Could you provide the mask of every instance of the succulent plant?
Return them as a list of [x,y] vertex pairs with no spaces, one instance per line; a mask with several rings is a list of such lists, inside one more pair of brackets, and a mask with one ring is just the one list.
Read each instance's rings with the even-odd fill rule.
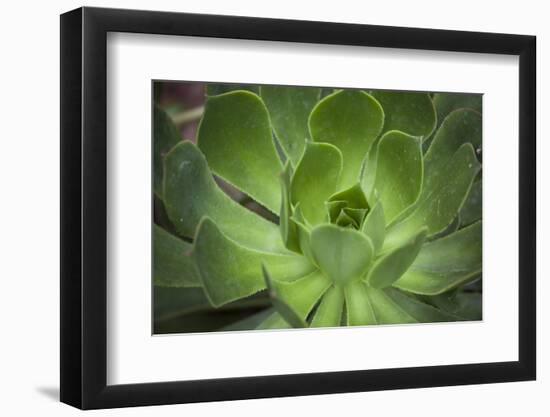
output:
[[[154,227],[154,285],[159,294],[171,293],[169,304],[181,313],[201,305],[204,310],[217,312],[256,302],[256,310],[218,329],[268,329],[298,327],[321,327],[451,321],[479,319],[482,311],[479,284],[481,273],[481,99],[479,95],[350,90],[323,91],[319,88],[262,86],[254,91],[223,89],[221,94],[208,96],[197,134],[197,143],[182,141],[178,131],[162,108],[154,107],[154,185],[157,221]],[[225,193],[222,183],[228,183],[262,206],[254,212]]]

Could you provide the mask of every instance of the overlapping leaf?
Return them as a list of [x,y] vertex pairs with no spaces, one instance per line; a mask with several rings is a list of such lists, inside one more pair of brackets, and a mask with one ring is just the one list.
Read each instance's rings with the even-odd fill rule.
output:
[[252,212],[235,202],[222,191],[216,184],[209,169],[205,158],[196,146],[190,142],[183,142],[172,149],[165,159],[164,198],[166,210],[176,230],[183,236],[193,237],[200,221],[203,216],[208,216],[216,223],[227,236],[245,246],[255,249],[277,252],[287,252],[279,233],[277,226]]
[[[481,276],[481,181],[479,177],[481,154],[481,98],[469,96],[421,93],[342,90],[323,95],[317,88],[264,87],[251,93],[248,86],[226,85],[209,88],[209,96],[198,136],[198,147],[169,135],[160,157],[163,178],[160,188],[155,178],[155,192],[166,209],[170,233],[155,225],[155,285],[182,287],[201,285],[204,299],[219,309],[252,299],[270,300],[271,307],[222,328],[228,330],[321,327],[448,321],[481,318],[479,289],[468,286],[468,293],[458,289]],[[230,199],[216,184],[211,171],[278,215],[278,225],[262,218]],[[194,239],[191,258],[187,255],[191,245],[174,234]]]
[[216,223],[206,216],[199,225],[193,248],[192,256],[197,265],[202,285],[213,306],[218,306],[255,293],[265,288],[265,282],[261,270],[262,263],[266,266],[275,279],[286,281],[290,281],[304,276],[314,270],[312,264],[303,256],[290,254],[286,255],[269,253],[252,250],[241,246],[224,235]]
[[347,188],[359,181],[361,167],[365,156],[382,129],[384,121],[384,113],[379,103],[372,96],[362,91],[342,90],[322,99],[312,111],[309,121],[310,131],[314,141],[331,143],[341,151],[343,156],[343,169],[339,188]]
[[306,140],[309,139],[308,119],[312,109],[320,99],[321,88],[303,87],[262,86],[260,90],[260,94],[269,111],[273,130],[282,147],[294,166],[298,164],[305,148]]
[[482,264],[482,226],[480,221],[443,238],[435,240],[424,245],[410,268],[394,285],[399,288],[415,293],[432,295],[441,293],[478,277],[481,272]]
[[241,90],[210,97],[206,104],[204,115],[199,126],[198,137],[198,145],[205,156],[212,171],[256,200],[276,214],[280,208],[280,191],[278,177],[283,167],[273,142],[272,133],[268,112],[262,101],[257,95],[250,92]]

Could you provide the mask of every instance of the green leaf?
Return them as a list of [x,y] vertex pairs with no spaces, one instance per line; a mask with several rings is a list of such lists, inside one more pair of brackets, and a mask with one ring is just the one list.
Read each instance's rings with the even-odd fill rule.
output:
[[361,279],[366,272],[371,262],[373,255],[373,248],[369,238],[362,233],[358,231],[350,229],[346,229],[330,224],[326,224],[315,227],[311,233],[311,249],[317,264],[332,280],[337,285],[345,285],[352,281]]
[[345,287],[345,300],[347,312],[347,322],[348,326],[369,325],[378,324],[371,304],[368,296],[366,284],[360,281],[355,281]]
[[424,245],[410,269],[393,285],[399,288],[413,293],[431,295],[439,294],[457,286],[476,279],[482,270],[482,223],[479,221],[448,236],[435,240]]
[[401,277],[408,269],[415,260],[422,247],[422,245],[426,239],[427,229],[423,228],[420,232],[406,243],[377,259],[369,271],[366,282],[371,286],[375,288],[384,288],[391,285]]
[[324,208],[324,203],[336,189],[342,168],[342,154],[335,146],[325,143],[318,143],[308,142],[306,146],[304,154],[297,167],[292,180],[291,191],[293,205],[299,202],[304,216],[312,226],[326,221],[326,214]]
[[419,138],[396,131],[389,131],[381,138],[377,148],[377,161],[374,188],[378,194],[378,200],[383,203],[385,216],[388,223],[404,210],[416,201],[422,188],[423,174],[423,165],[421,144]]
[[312,253],[310,243],[310,227],[305,219],[302,214],[300,205],[298,204],[295,208],[291,221],[296,225],[300,250],[313,264],[317,264],[315,260]]
[[[166,211],[164,201],[159,197],[157,193],[153,193],[153,222],[165,230],[174,235],[178,235],[178,234],[171,222]],[[162,192],[162,186],[161,189]]]
[[[255,313],[261,308],[265,309],[270,306],[269,299],[262,294],[230,303],[218,309],[212,306],[201,288],[180,288],[155,286],[153,291],[154,319],[154,334],[171,333],[205,332],[212,331],[225,331],[225,327]],[[248,329],[254,329],[255,325]]]
[[300,248],[299,237],[297,227],[298,227],[291,219],[292,213],[292,209],[290,193],[292,170],[290,163],[288,160],[280,177],[282,194],[280,216],[280,228],[282,240],[287,248],[296,252],[300,252]]
[[273,141],[271,127],[267,110],[259,97],[251,92],[241,90],[222,94],[208,99],[205,107],[205,111],[198,130],[197,137],[198,146],[205,156],[212,171],[225,180],[250,196],[277,214],[280,207],[280,189],[278,178],[283,168]]
[[359,182],[349,188],[332,195],[328,201],[331,202],[338,202],[342,201],[346,203],[345,207],[361,209],[368,209],[369,207],[367,199]]
[[194,236],[196,227],[203,216],[207,216],[213,219],[228,237],[247,247],[268,251],[288,253],[281,239],[279,230],[277,226],[238,204],[229,197],[217,186],[207,165],[205,158],[196,146],[190,142],[186,141],[173,148],[165,159],[164,197],[166,210],[168,215],[179,234],[190,237]]
[[346,207],[342,209],[342,212],[352,219],[357,228],[359,229],[362,224],[368,210],[365,208],[354,208]]
[[157,225],[153,225],[153,280],[155,285],[169,287],[193,287],[200,286],[199,277],[192,259],[188,256],[191,249],[192,245],[172,235]]
[[433,181],[425,187],[411,214],[405,219],[390,227],[387,231],[383,251],[389,250],[397,246],[414,234],[423,226],[428,226],[428,236],[434,235],[442,231],[454,220],[468,193],[472,183],[480,168],[471,144],[463,144],[440,173],[439,181]]
[[456,316],[448,313],[422,302],[415,298],[411,297],[396,289],[390,287],[385,290],[385,292],[393,302],[397,304],[402,310],[420,323],[439,322],[456,321],[460,319]]
[[153,314],[155,321],[168,320],[182,315],[210,309],[211,305],[206,297],[202,288],[176,288],[164,287],[155,285],[153,288]]
[[268,308],[243,319],[237,321],[218,330],[221,331],[239,331],[254,330],[270,316],[273,314],[274,310],[273,308]]
[[166,112],[156,105],[154,105],[153,134],[153,144],[154,186],[154,191],[158,196],[162,198],[162,184],[164,167],[163,162],[164,157],[176,144],[182,140],[180,133]]
[[460,211],[459,213],[447,227],[441,231],[433,235],[431,235],[427,241],[431,241],[436,240],[449,235],[457,231],[460,225]]
[[236,84],[228,83],[208,83],[206,87],[206,92],[207,96],[214,96],[233,91],[240,90],[244,90],[252,92],[258,94],[260,89],[259,86],[252,84],[242,84],[234,83]]
[[263,86],[259,89],[261,97],[269,111],[272,125],[276,136],[280,143],[285,153],[290,159],[293,165],[296,166],[300,160],[305,148],[306,139],[309,139],[308,119],[312,109],[319,100],[321,88],[303,87]]
[[384,241],[385,235],[385,217],[383,208],[382,204],[378,201],[367,215],[367,216],[362,225],[361,230],[364,233],[369,237],[373,245],[375,255],[381,250]]
[[341,227],[351,227],[355,229],[357,229],[359,226],[352,217],[345,212],[345,209],[340,212],[340,213],[337,219],[336,220],[336,225],[340,226]]
[[415,323],[419,322],[404,310],[387,295],[385,290],[381,290],[373,288],[367,288],[367,292],[370,303],[375,315],[377,324],[396,324]]
[[267,269],[263,267],[264,276],[274,307],[285,320],[294,327],[307,327],[306,318],[317,302],[331,285],[331,281],[318,270],[304,277],[291,282],[283,282],[272,279]]
[[[437,131],[431,144],[424,158],[424,189],[430,189],[446,171],[448,166],[454,155],[463,144],[471,143],[474,149],[480,149],[482,137],[482,119],[480,114],[476,111],[465,109],[461,109],[453,112],[445,119],[440,127]],[[425,190],[426,193],[430,192]]]
[[480,113],[482,112],[482,94],[451,93],[434,93],[433,102],[437,112],[438,124],[441,124],[446,117],[454,110],[466,108],[472,109]]
[[311,324],[311,327],[336,327],[340,325],[344,301],[344,293],[341,287],[331,286],[324,295],[316,311]]
[[373,145],[365,157],[363,162],[360,176],[360,180],[361,186],[363,190],[366,194],[370,196],[374,194],[374,182],[376,177],[377,167],[377,151],[378,145],[380,138],[378,138]]
[[297,255],[282,255],[257,251],[245,248],[227,238],[212,220],[206,217],[200,223],[194,245],[192,256],[196,263],[204,289],[213,306],[218,306],[251,295],[265,288],[261,267],[262,263],[266,265],[272,275],[279,280],[294,280],[311,272],[314,268],[305,257]]
[[330,223],[336,223],[339,216],[343,209],[346,208],[348,203],[345,201],[328,201],[323,205],[325,205],[325,209],[328,215]]
[[288,329],[292,327],[278,312],[274,312],[256,327],[256,330],[285,329]]
[[392,130],[398,130],[414,136],[421,136],[426,139],[432,132],[436,125],[436,114],[434,105],[428,93],[388,91],[372,91],[371,94],[382,106],[385,115],[384,132]]
[[464,320],[482,320],[482,294],[458,291],[451,291],[438,295],[429,297],[430,303],[442,310],[459,317]]
[[482,181],[480,180],[473,183],[467,198],[462,207],[460,211],[460,225],[465,226],[473,223],[482,219]]
[[375,139],[380,134],[384,121],[384,113],[379,103],[370,95],[358,90],[341,90],[322,99],[312,111],[309,121],[310,132],[314,141],[319,142],[328,142],[339,148],[343,156],[343,169],[339,188],[348,188],[358,181],[363,160]]

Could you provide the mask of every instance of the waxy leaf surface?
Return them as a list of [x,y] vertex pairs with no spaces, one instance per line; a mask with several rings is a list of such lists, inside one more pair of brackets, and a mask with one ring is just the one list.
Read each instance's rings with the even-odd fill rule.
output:
[[234,91],[209,98],[206,103],[205,110],[197,135],[198,146],[206,157],[208,164],[214,173],[253,198],[277,215],[280,208],[280,190],[278,178],[283,168],[273,141],[272,132],[267,109],[260,98],[255,94],[245,91]]
[[192,245],[172,235],[155,224],[153,227],[153,280],[155,285],[169,287],[193,287],[200,286],[200,281],[193,261],[189,256]]
[[306,140],[309,139],[308,119],[312,109],[319,100],[321,88],[305,87],[263,86],[259,89],[261,97],[269,111],[274,132],[282,147],[294,166],[298,164],[305,148]]
[[253,294],[265,288],[265,283],[262,273],[262,263],[276,280],[293,280],[304,276],[314,270],[313,266],[305,257],[297,255],[283,255],[267,253],[244,248],[225,236],[213,221],[208,218],[204,218],[199,226],[193,249],[192,256],[197,265],[203,287],[209,299],[215,307]]
[[311,249],[317,264],[324,273],[337,285],[346,285],[352,281],[362,279],[372,261],[373,253],[373,247],[368,237],[356,230],[350,229],[346,229],[330,224],[318,226],[311,231]]
[[189,237],[193,237],[200,220],[204,216],[210,217],[227,236],[245,246],[254,249],[277,252],[287,252],[280,235],[279,228],[274,224],[238,204],[225,194],[216,184],[208,167],[206,160],[198,148],[190,142],[183,142],[172,149],[165,159],[164,197],[165,207],[171,221],[179,234]]
[[309,142],[306,146],[304,154],[297,167],[293,177],[291,187],[292,203],[295,205],[299,203],[304,216],[310,224],[315,225],[320,223],[327,222],[327,218],[324,206],[324,202],[335,192],[342,169],[342,154],[335,146],[324,143],[315,143]]
[[317,142],[328,142],[339,148],[343,156],[343,169],[339,188],[347,188],[359,181],[362,162],[371,146],[382,130],[384,119],[384,113],[379,103],[370,95],[361,91],[352,91],[342,90],[326,97],[320,101],[312,111],[309,122],[312,139]]

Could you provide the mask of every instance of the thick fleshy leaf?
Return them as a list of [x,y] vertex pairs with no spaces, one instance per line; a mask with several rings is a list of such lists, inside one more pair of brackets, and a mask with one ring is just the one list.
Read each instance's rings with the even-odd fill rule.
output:
[[340,325],[344,302],[344,292],[341,287],[333,286],[327,290],[323,297],[321,302],[316,311],[311,324],[311,327],[336,327]]
[[378,143],[378,139],[373,145],[365,157],[362,167],[360,176],[360,180],[361,186],[363,190],[367,195],[372,196],[374,192],[374,182],[376,177],[377,151]]
[[237,321],[218,330],[220,331],[239,331],[254,330],[270,316],[274,313],[274,308],[268,308],[243,319]]
[[164,167],[163,161],[164,157],[176,144],[182,140],[181,135],[177,128],[172,121],[168,114],[155,104],[154,108],[153,129],[153,140],[154,146],[153,153],[154,175],[154,191],[158,196],[162,198],[162,183]]
[[278,177],[283,168],[273,141],[271,127],[267,110],[261,99],[257,95],[250,92],[241,90],[210,97],[207,101],[204,114],[198,130],[197,137],[198,146],[205,156],[212,171],[225,180],[247,194],[272,211],[278,214],[280,207],[280,189]]
[[209,96],[213,96],[218,95],[229,92],[239,90],[244,90],[252,92],[258,94],[260,89],[259,86],[252,84],[240,84],[234,83],[236,84],[226,83],[209,83],[206,87],[206,94]]
[[482,222],[477,222],[443,238],[435,240],[424,245],[416,259],[409,269],[394,285],[399,288],[414,293],[430,295],[439,294],[464,283],[476,279],[482,270]]
[[384,110],[385,118],[383,131],[398,130],[414,136],[421,136],[426,139],[432,132],[436,125],[436,114],[434,105],[428,93],[412,92],[386,91],[372,91],[371,94],[381,105]]
[[368,297],[378,324],[394,324],[415,323],[419,322],[404,310],[386,294],[386,290],[381,290],[369,287],[367,290]]
[[421,249],[426,237],[427,229],[423,228],[419,233],[403,245],[394,249],[383,256],[377,259],[370,269],[366,280],[371,287],[378,288],[384,288],[391,285],[401,277],[408,269],[415,260]]
[[448,166],[454,155],[461,146],[466,143],[471,143],[475,150],[480,149],[482,137],[482,120],[481,116],[478,112],[467,109],[460,109],[453,112],[447,116],[437,131],[431,144],[424,158],[424,193],[429,193],[425,189],[430,189],[434,183],[438,182],[440,177],[446,172]]
[[245,246],[255,249],[278,252],[288,252],[281,239],[279,230],[277,226],[238,204],[225,194],[216,184],[208,167],[206,160],[198,148],[190,142],[183,142],[172,149],[165,158],[164,199],[167,213],[178,233],[184,236],[193,237],[197,226],[201,218],[205,215],[213,219],[227,236]]
[[347,314],[347,322],[348,326],[367,325],[378,324],[376,318],[375,314],[368,296],[368,290],[366,284],[360,281],[355,281],[345,287],[345,299]]
[[270,315],[256,327],[256,330],[285,329],[288,329],[292,327],[278,312],[274,312]]
[[465,226],[473,223],[482,218],[482,181],[478,179],[472,186],[469,193],[467,198],[462,207],[460,211],[460,225]]
[[174,236],[158,226],[154,224],[153,229],[153,277],[154,285],[158,286],[173,287],[195,287],[200,286],[200,281],[194,263],[189,255],[192,245]]
[[349,188],[339,192],[330,196],[329,202],[338,202],[342,201],[346,202],[345,208],[346,207],[361,209],[365,209],[370,208],[368,204],[367,199],[359,182]]
[[344,213],[351,218],[358,229],[360,228],[365,218],[366,214],[368,210],[365,208],[354,208],[346,207],[342,209],[343,214]]
[[207,310],[212,308],[202,288],[172,288],[155,285],[153,289],[153,305],[155,321],[169,320],[179,316],[192,313],[203,310]]
[[336,223],[339,216],[341,212],[344,208],[346,208],[348,203],[345,201],[328,201],[326,202],[325,203],[325,209],[328,215],[328,216],[330,223]]
[[[153,199],[153,219],[154,223],[170,233],[174,235],[178,235],[178,234],[171,222],[166,211],[164,203],[162,199],[154,192]],[[162,186],[161,189],[162,192]]]
[[339,148],[343,156],[343,169],[340,181],[340,188],[347,188],[356,183],[359,179],[362,163],[372,144],[380,133],[384,123],[384,113],[379,103],[371,96],[364,92],[356,90],[342,90],[326,97],[320,101],[312,111],[309,121],[310,132],[314,141],[321,142],[328,142]]
[[300,247],[297,226],[291,219],[292,213],[292,209],[290,192],[292,173],[292,168],[288,160],[280,177],[281,183],[281,189],[282,195],[281,199],[280,222],[281,237],[286,247],[291,250],[296,252],[300,252]]
[[447,227],[441,231],[433,235],[431,235],[427,241],[431,241],[439,239],[449,235],[457,231],[460,225],[460,212]]
[[308,119],[312,109],[319,100],[321,89],[312,87],[261,86],[260,91],[261,97],[269,111],[272,125],[276,136],[280,143],[285,153],[290,159],[293,165],[296,167],[304,151],[306,142],[309,138]]
[[367,215],[362,225],[361,230],[364,233],[369,237],[373,245],[375,255],[381,250],[384,241],[385,235],[385,217],[383,207],[380,202],[375,204],[371,211]]
[[278,312],[285,321],[295,328],[302,328],[307,327],[307,323],[287,302],[279,293],[277,287],[275,287],[273,281],[269,275],[269,273],[262,264],[262,271],[268,292],[273,306],[276,312]]
[[418,137],[411,136],[398,131],[388,131],[380,140],[377,151],[376,175],[374,184],[374,188],[377,192],[378,201],[383,203],[386,221],[390,223],[396,216],[416,201],[422,188],[423,174],[423,167],[421,143]]
[[326,224],[318,226],[312,230],[310,243],[312,252],[317,264],[332,280],[337,285],[346,285],[352,281],[362,279],[372,261],[373,253],[373,247],[369,238],[359,231],[351,229],[346,229],[330,224]]
[[200,223],[194,245],[192,256],[196,263],[204,289],[209,299],[215,307],[253,294],[265,288],[265,284],[262,274],[261,265],[265,264],[273,277],[278,280],[294,280],[311,272],[314,268],[305,257],[297,255],[284,255],[261,252],[245,248],[226,237],[212,220],[205,217]]
[[299,203],[294,209],[294,212],[291,220],[296,226],[300,250],[312,263],[317,264],[313,256],[310,243],[310,232],[311,228],[305,219],[302,213],[301,208]]
[[297,167],[292,180],[291,190],[292,202],[294,204],[300,203],[303,214],[310,224],[315,225],[321,223],[326,222],[326,213],[324,207],[324,203],[334,192],[338,183],[342,167],[342,154],[336,147],[327,143],[318,143],[308,142],[306,146],[304,154]]
[[457,316],[464,320],[482,320],[482,293],[473,292],[451,291],[443,294],[429,297],[430,302],[436,307],[449,313]]
[[459,109],[467,108],[475,110],[480,113],[482,112],[482,94],[448,93],[434,93],[433,102],[437,112],[438,125],[440,125],[447,116],[453,111]]
[[294,327],[307,327],[305,320],[310,312],[321,297],[331,285],[330,279],[317,270],[306,276],[291,282],[278,281],[271,278],[267,268],[263,267],[264,276],[274,307],[285,320]]
[[154,334],[224,331],[226,326],[262,309],[270,308],[269,298],[262,294],[233,302],[219,308],[214,308],[206,297],[202,288],[186,288],[164,287],[155,286],[153,294],[154,314]]
[[349,227],[356,229],[360,226],[356,222],[353,218],[343,211],[341,211],[337,219],[336,220],[336,225],[337,225],[344,228]]
[[471,144],[467,143],[461,146],[441,173],[437,181],[433,181],[424,187],[423,191],[412,212],[407,218],[395,224],[387,231],[383,251],[389,250],[398,246],[418,231],[425,225],[428,229],[428,236],[434,235],[442,231],[454,220],[468,193],[472,183],[480,168]]
[[437,322],[456,321],[460,319],[456,316],[443,311],[405,294],[399,290],[389,287],[385,291],[389,298],[398,305],[406,313],[421,323]]

